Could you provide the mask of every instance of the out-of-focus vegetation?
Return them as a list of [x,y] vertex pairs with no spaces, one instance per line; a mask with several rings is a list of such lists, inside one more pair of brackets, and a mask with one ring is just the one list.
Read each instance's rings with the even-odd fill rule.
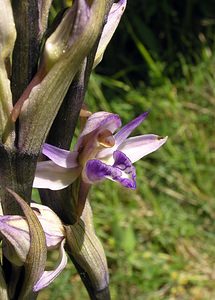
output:
[[[129,1],[126,14],[109,48],[103,61],[91,78],[87,101],[92,111],[103,110],[119,113],[124,124],[143,111],[150,110],[150,115],[141,127],[135,133],[155,133],[169,136],[168,143],[159,150],[137,163],[137,192],[128,190],[108,181],[95,186],[91,192],[91,201],[94,211],[96,231],[103,243],[107,255],[111,282],[111,292],[113,300],[167,300],[208,300],[215,299],[215,198],[214,194],[215,178],[214,172],[215,158],[215,56],[214,45],[215,39],[214,30],[215,26],[214,13],[215,7],[211,1],[169,1],[165,0],[157,1]],[[67,268],[57,280],[39,296],[40,300],[52,299],[81,300],[89,299],[73,267],[70,263]]]

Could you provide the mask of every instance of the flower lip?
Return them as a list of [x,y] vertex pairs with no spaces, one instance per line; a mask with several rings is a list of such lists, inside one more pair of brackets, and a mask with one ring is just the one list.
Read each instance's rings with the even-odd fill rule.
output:
[[116,181],[120,183],[124,186],[128,188],[135,189],[136,187],[136,172],[134,167],[128,157],[123,153],[119,151],[115,151],[113,155],[114,160],[114,164],[112,166],[108,165],[101,161],[96,159],[89,160],[86,165],[84,175],[85,181],[87,181],[92,184],[93,183],[101,181],[107,178],[113,181]]

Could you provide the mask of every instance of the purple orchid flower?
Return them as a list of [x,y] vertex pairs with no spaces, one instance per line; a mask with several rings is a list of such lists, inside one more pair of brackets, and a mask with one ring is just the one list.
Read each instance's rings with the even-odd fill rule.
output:
[[166,142],[167,137],[163,138],[153,134],[141,135],[142,136],[129,137],[133,130],[141,124],[149,113],[145,112],[123,127],[115,134],[114,133],[121,125],[121,121],[118,115],[106,112],[98,112],[91,115],[87,121],[85,127],[78,140],[73,152],[67,151],[45,143],[41,152],[51,160],[42,162],[38,162],[35,178],[33,186],[37,188],[47,188],[53,190],[58,190],[69,186],[81,173],[82,179],[85,183],[92,184],[107,179],[118,182],[127,188],[136,189],[136,176],[135,167],[131,164],[161,147]]

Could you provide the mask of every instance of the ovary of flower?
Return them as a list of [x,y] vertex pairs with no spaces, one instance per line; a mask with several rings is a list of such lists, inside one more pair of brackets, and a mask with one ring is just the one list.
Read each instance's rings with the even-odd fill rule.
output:
[[[32,203],[31,207],[37,216],[41,224],[45,234],[47,250],[51,250],[55,249],[59,250],[59,262],[55,270],[49,271],[45,271],[40,278],[36,283],[34,287],[34,291],[36,292],[44,288],[50,284],[62,271],[65,267],[67,263],[67,258],[66,253],[64,249],[65,239],[65,235],[64,228],[62,223],[56,214],[49,208],[40,204]],[[0,215],[0,236],[5,240],[4,247],[4,254],[7,258],[10,261],[14,264],[20,266],[24,264],[30,248],[30,237],[28,224],[25,218],[21,216],[17,215]]]
[[51,160],[38,163],[34,183],[34,187],[41,188],[46,188],[54,190],[62,189],[70,185],[80,174],[84,182],[91,184],[107,179],[118,182],[127,188],[136,189],[136,171],[132,164],[148,154],[160,148],[166,141],[168,137],[160,137],[153,134],[149,134],[132,137],[129,137],[132,131],[142,123],[148,114],[146,111],[123,127],[117,133],[113,134],[121,125],[121,121],[118,115],[106,112],[98,112],[91,115],[87,121],[85,127],[78,140],[73,152],[67,151],[45,143],[41,152]]

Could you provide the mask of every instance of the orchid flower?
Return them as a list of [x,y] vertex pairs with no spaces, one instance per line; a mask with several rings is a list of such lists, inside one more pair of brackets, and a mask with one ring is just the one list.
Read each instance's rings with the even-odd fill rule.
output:
[[39,188],[47,188],[53,190],[58,190],[69,186],[80,174],[84,182],[91,184],[107,179],[118,182],[126,188],[136,189],[136,173],[135,168],[132,164],[148,154],[160,148],[166,141],[167,137],[163,138],[153,134],[142,135],[133,137],[129,137],[133,130],[143,122],[148,113],[146,112],[133,120],[123,127],[117,133],[113,134],[121,125],[120,117],[116,114],[105,112],[98,112],[91,115],[87,121],[84,129],[80,136],[74,149],[72,152],[61,149],[45,143],[41,152],[51,160],[38,162],[33,186]]
[[[46,240],[46,245],[48,250],[59,249],[59,261],[58,265],[55,270],[49,271],[45,271],[40,278],[36,283],[34,287],[34,293],[44,288],[50,284],[61,272],[65,267],[67,263],[67,258],[66,253],[64,249],[65,239],[65,235],[64,228],[62,223],[58,217],[51,209],[46,206],[34,203],[31,203],[31,207],[38,218],[43,228],[45,234]],[[17,215],[0,215],[0,236],[4,241],[4,254],[10,262],[11,261],[14,265],[20,266],[24,264],[29,251],[30,245],[30,237],[28,224],[24,216]]]

